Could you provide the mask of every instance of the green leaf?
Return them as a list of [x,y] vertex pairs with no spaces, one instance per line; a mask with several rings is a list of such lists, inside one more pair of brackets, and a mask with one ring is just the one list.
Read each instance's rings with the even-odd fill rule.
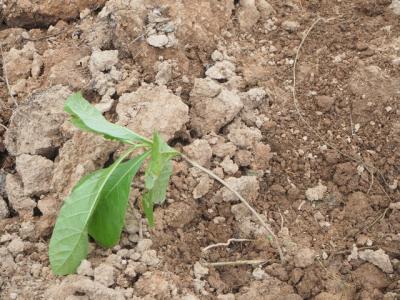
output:
[[154,133],[153,138],[153,143],[151,151],[151,160],[145,172],[145,185],[148,190],[143,196],[142,200],[144,211],[150,226],[154,226],[153,211],[154,204],[159,204],[166,200],[165,199],[170,177],[172,174],[173,168],[171,159],[180,154],[178,152],[166,144],[157,133]]
[[151,141],[135,133],[127,128],[108,122],[101,113],[86,100],[85,100],[80,92],[77,92],[68,97],[64,107],[64,110],[71,115],[71,122],[77,127],[84,131],[97,133],[103,135],[106,139],[118,140],[122,142],[131,144],[135,142],[143,143],[147,145],[151,145]]
[[125,215],[128,203],[131,183],[133,178],[139,169],[143,162],[151,152],[145,152],[145,153],[134,158],[125,163],[121,163],[105,184],[104,189],[97,206],[90,220],[88,229],[89,235],[93,237],[97,243],[104,247],[112,247],[118,243],[123,227],[125,219]]
[[154,226],[153,214],[153,210],[154,204],[160,204],[165,201],[167,189],[169,184],[169,180],[173,170],[172,161],[168,159],[163,166],[163,168],[154,183],[153,188],[149,189],[143,196],[142,201],[145,214],[150,226]]
[[55,225],[49,246],[49,255],[50,263],[53,273],[57,275],[73,274],[83,259],[87,256],[88,248],[88,225],[106,185],[107,182],[116,170],[120,163],[136,148],[132,147],[108,168],[96,171],[82,178],[74,188],[69,196],[65,201]]
[[168,159],[164,164],[160,174],[154,183],[153,188],[149,189],[150,196],[151,202],[155,204],[159,204],[163,202],[164,201],[166,197],[166,193],[169,183],[170,176],[172,175],[173,169],[172,161]]
[[154,225],[154,221],[153,210],[154,204],[151,200],[150,198],[151,196],[149,192],[147,192],[143,195],[142,199],[142,203],[144,212],[147,219],[150,227],[153,227]]
[[161,173],[167,162],[179,154],[176,150],[172,148],[164,141],[162,139],[158,133],[153,133],[153,142],[151,150],[151,160],[145,173],[145,185],[148,190],[152,189],[154,185]]

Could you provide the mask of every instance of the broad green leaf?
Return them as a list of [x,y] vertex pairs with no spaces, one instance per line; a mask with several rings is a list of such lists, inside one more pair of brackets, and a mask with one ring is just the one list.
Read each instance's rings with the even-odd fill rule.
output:
[[166,163],[174,157],[180,154],[172,148],[164,141],[162,139],[158,133],[153,133],[153,142],[151,150],[151,160],[146,170],[145,175],[145,185],[148,190],[152,189],[154,185],[161,173],[164,168]]
[[134,147],[132,147],[127,151],[108,168],[96,171],[82,178],[74,188],[61,209],[60,213],[53,231],[49,246],[49,255],[50,263],[53,273],[57,275],[64,275],[73,273],[87,254],[88,250],[88,225],[106,185],[107,182],[116,170],[120,163],[133,151]]
[[153,210],[154,204],[160,204],[165,201],[166,196],[166,192],[169,184],[169,180],[173,170],[172,161],[168,159],[164,164],[160,174],[155,181],[153,187],[144,194],[142,199],[143,207],[145,214],[150,226],[154,226],[153,214]]
[[97,243],[104,247],[111,247],[118,243],[123,227],[125,219],[125,215],[128,203],[131,183],[133,178],[150,152],[147,152],[124,163],[121,163],[105,184],[103,191],[93,215],[90,220],[88,231],[89,235],[93,237]]
[[145,172],[145,185],[148,191],[144,194],[142,199],[144,211],[151,227],[154,225],[153,216],[153,210],[154,204],[161,204],[165,199],[170,177],[172,174],[173,169],[171,159],[175,156],[179,155],[179,153],[162,140],[158,133],[154,133],[153,138],[153,143],[151,151],[151,160]]
[[64,110],[71,115],[71,122],[77,127],[84,131],[92,132],[103,135],[106,139],[118,140],[127,143],[131,143],[138,142],[148,145],[152,144],[150,140],[135,133],[127,128],[111,123],[105,119],[103,115],[85,99],[79,91],[68,97],[64,107]]
[[154,183],[153,188],[149,189],[150,197],[151,201],[155,204],[159,204],[163,202],[165,199],[166,195],[166,191],[168,187],[169,183],[170,176],[172,175],[173,169],[172,162],[173,161],[169,160],[163,164],[163,168]]

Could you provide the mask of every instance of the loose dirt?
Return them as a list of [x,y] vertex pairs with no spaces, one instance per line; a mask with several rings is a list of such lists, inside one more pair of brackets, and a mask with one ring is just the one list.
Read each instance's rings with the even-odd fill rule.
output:
[[[0,96],[0,299],[244,299],[400,299],[400,188],[400,0],[378,0],[334,1],[223,0],[219,1],[125,0],[94,1],[80,0],[66,6],[63,1],[5,1],[0,9],[0,38],[2,50]],[[245,197],[279,237],[286,261],[282,262],[270,236],[231,192],[183,161],[175,161],[167,202],[155,209],[156,227],[148,228],[139,203],[143,187],[139,179],[132,184],[131,202],[120,244],[112,249],[104,249],[91,242],[89,255],[74,275],[60,277],[52,276],[47,255],[48,243],[55,220],[64,198],[83,175],[110,164],[123,149],[120,145],[74,129],[63,110],[63,104],[69,93],[80,90],[109,120],[147,135],[156,129],[175,147],[225,179]],[[297,55],[295,100],[293,96],[293,70]],[[214,244],[226,242],[236,238],[227,245],[203,249]],[[319,17],[318,21],[306,37],[306,32]]]

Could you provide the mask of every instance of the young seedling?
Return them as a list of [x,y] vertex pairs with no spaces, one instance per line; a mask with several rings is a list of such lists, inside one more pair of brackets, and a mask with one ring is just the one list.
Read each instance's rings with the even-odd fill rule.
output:
[[[283,256],[276,237],[273,232],[253,208],[235,191],[224,181],[210,171],[202,167],[171,147],[155,132],[151,140],[136,133],[124,127],[108,122],[103,115],[86,101],[80,93],[76,93],[68,97],[65,106],[65,111],[70,114],[72,123],[81,130],[98,134],[107,139],[119,141],[130,146],[111,166],[94,172],[83,177],[76,185],[69,196],[64,202],[54,228],[49,247],[49,256],[51,268],[55,275],[64,275],[74,273],[83,259],[87,257],[89,236],[93,238],[98,244],[104,247],[113,247],[118,243],[123,227],[129,198],[131,182],[145,160],[150,158],[145,170],[145,185],[146,191],[142,197],[142,204],[144,212],[150,226],[154,226],[153,209],[155,204],[160,204],[164,202],[172,170],[172,159],[179,156],[194,166],[205,172],[232,191],[250,210],[275,241],[277,247],[282,260]],[[133,158],[129,158],[132,153],[139,148],[143,149],[143,153]]]

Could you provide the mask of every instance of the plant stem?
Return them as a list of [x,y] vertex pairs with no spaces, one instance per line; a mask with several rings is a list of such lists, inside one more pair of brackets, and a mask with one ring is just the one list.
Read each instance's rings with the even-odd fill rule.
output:
[[264,222],[264,221],[261,217],[251,205],[235,190],[225,181],[219,177],[211,171],[203,167],[197,163],[188,158],[185,154],[181,154],[182,158],[190,164],[195,167],[204,172],[214,179],[220,183],[233,193],[250,211],[256,218],[259,222],[267,231],[273,238],[281,260],[281,263],[285,261],[284,257],[278,238],[270,228],[268,224]]

